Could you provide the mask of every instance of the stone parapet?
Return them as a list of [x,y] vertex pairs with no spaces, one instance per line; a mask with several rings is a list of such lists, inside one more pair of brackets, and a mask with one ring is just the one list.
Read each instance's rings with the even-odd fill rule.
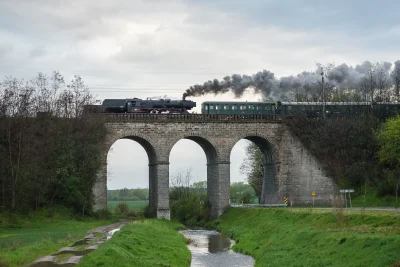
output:
[[143,114],[121,113],[104,113],[102,114],[93,114],[92,116],[103,118],[108,122],[118,122],[122,121],[131,122],[165,122],[163,123],[177,122],[231,122],[235,123],[240,122],[262,122],[266,123],[271,122],[280,122],[282,119],[282,117],[278,115],[249,114],[239,115],[227,115],[205,114]]

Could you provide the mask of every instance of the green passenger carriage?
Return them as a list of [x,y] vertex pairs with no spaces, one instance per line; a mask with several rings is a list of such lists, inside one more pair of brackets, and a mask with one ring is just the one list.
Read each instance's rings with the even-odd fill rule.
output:
[[207,102],[203,102],[201,109],[202,114],[231,114],[229,115],[238,114],[267,114],[271,115],[275,114],[276,104],[275,102],[232,102],[209,101]]
[[293,116],[297,116],[318,117],[323,115],[325,109],[325,116],[329,117],[334,116],[357,116],[363,114],[372,113],[378,116],[385,117],[393,116],[400,113],[400,102],[380,102],[376,103],[364,102],[328,102],[324,103],[320,102],[242,102],[229,102],[209,101],[207,102],[203,102],[201,110],[202,114],[225,114],[229,115],[242,114],[255,114],[276,115],[292,117]]

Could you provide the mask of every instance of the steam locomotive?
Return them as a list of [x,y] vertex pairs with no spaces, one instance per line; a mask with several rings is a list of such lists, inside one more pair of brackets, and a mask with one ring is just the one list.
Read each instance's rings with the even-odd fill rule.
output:
[[137,98],[131,99],[105,99],[102,103],[102,105],[89,105],[85,107],[85,111],[91,113],[147,113],[156,114],[160,113],[167,114],[175,114],[188,113],[188,109],[189,110],[197,106],[195,102],[189,100],[185,100],[157,99],[148,98],[144,100]]

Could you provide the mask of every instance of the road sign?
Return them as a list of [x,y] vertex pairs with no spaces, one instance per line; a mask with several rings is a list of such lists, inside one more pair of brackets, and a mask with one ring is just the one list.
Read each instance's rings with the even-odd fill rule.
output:
[[341,192],[339,193],[354,193],[354,189],[343,189],[339,191]]
[[351,197],[350,193],[353,193],[354,191],[354,189],[342,189],[341,188],[340,193],[343,193],[345,202],[345,206],[347,209],[347,194],[345,193],[348,193],[349,197],[350,204],[350,208],[352,208]]
[[312,193],[312,206],[314,206],[314,199],[316,195],[316,193],[314,190]]
[[284,197],[284,202],[287,206],[288,204],[288,198],[286,197]]

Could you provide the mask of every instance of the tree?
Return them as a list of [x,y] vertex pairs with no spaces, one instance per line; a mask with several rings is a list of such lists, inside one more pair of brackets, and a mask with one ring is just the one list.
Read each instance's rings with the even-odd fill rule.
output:
[[389,73],[389,71],[391,67],[391,63],[385,62],[381,62],[383,63],[379,63],[375,64],[374,68],[375,70],[376,84],[378,91],[377,102],[389,101],[389,95],[387,90],[390,86]]
[[200,181],[192,184],[191,187],[195,192],[195,193],[203,198],[207,195],[207,181]]
[[247,175],[247,181],[251,187],[255,190],[257,196],[261,196],[262,185],[264,172],[263,157],[262,153],[258,147],[254,143],[250,143],[246,148],[247,152],[247,157],[241,165],[240,170],[241,173]]
[[398,116],[390,119],[385,123],[382,128],[377,135],[377,138],[380,145],[380,149],[378,153],[379,158],[381,162],[390,166],[394,168],[398,173],[398,179],[396,185],[396,205],[397,207],[398,193],[400,182],[400,114]]
[[69,90],[66,94],[67,99],[71,102],[68,103],[71,105],[74,117],[80,117],[82,114],[84,105],[91,105],[95,103],[95,100],[93,96],[90,92],[88,88],[84,83],[83,79],[79,76],[77,75],[76,74],[67,87]]
[[250,203],[252,199],[255,195],[255,191],[254,190],[249,184],[245,184],[244,182],[235,182],[231,184],[230,191],[230,196],[231,202],[236,203]]
[[198,188],[202,191],[205,190],[206,182],[202,182],[194,183],[191,187],[191,182],[193,178],[191,173],[192,169],[185,170],[179,170],[171,176],[171,186],[169,194],[170,198],[171,214],[171,218],[178,220],[182,223],[189,225],[195,225],[202,221],[208,220],[209,216],[208,209],[209,209],[208,202],[206,199],[206,194],[199,194]]
[[10,196],[8,196],[10,201],[10,222],[13,223],[13,215],[17,208],[22,189],[20,185],[24,185],[24,181],[29,182],[26,178],[27,170],[26,166],[29,161],[27,155],[30,148],[32,132],[31,126],[27,121],[27,117],[31,115],[32,99],[32,91],[27,88],[24,81],[16,79],[8,76],[1,84],[2,106],[1,110],[3,111],[5,116],[2,119],[0,133],[4,138],[3,148],[6,155],[6,161],[8,166],[3,166],[8,170],[4,177],[8,181],[2,181],[9,185]]
[[372,102],[370,103],[374,102],[375,89],[376,85],[375,70],[372,65],[367,71],[364,78],[363,77],[362,83],[365,84],[367,89],[366,89],[369,95],[369,100]]
[[395,93],[396,100],[399,101],[400,101],[400,60],[399,60],[394,63],[395,66],[394,69],[391,74],[392,79],[393,81]]
[[193,180],[192,173],[192,169],[189,169],[185,171],[179,170],[171,176],[171,183],[170,198],[173,200],[177,200],[186,199],[189,197],[191,180],[192,181]]

